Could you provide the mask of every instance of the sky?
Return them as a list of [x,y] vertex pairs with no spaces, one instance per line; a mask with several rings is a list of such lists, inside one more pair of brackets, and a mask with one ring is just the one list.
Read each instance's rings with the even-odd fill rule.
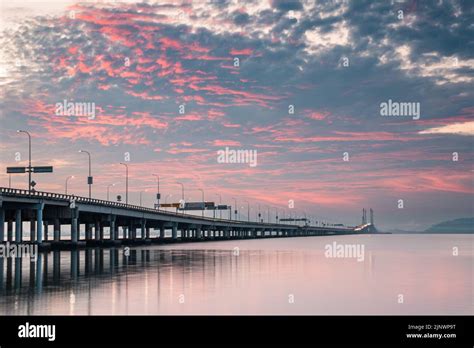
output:
[[[128,161],[130,180],[130,203],[138,204],[141,191],[144,205],[153,206],[156,190],[156,174],[160,176],[162,200],[179,201],[183,182],[186,201],[200,201],[203,189],[206,201],[220,201],[237,206],[245,219],[249,202],[253,219],[260,205],[262,215],[306,215],[316,220],[353,225],[360,224],[362,208],[373,208],[378,229],[422,230],[444,220],[473,216],[474,54],[474,3],[470,1],[296,1],[282,0],[234,1],[109,1],[89,2],[32,0],[1,3],[0,44],[0,186],[9,187],[5,166],[27,166],[28,146],[27,135],[15,133],[18,128],[31,132],[33,143],[33,165],[53,165],[55,173],[33,175],[39,191],[64,192],[66,178],[75,175],[68,183],[68,193],[87,196],[87,156],[79,149],[92,153],[93,197],[105,199],[108,184],[112,197],[125,194],[125,171],[120,162]],[[257,152],[257,164],[218,162],[218,152],[227,149]],[[409,103],[414,107],[404,115],[382,114],[382,103]],[[60,111],[63,103],[87,103],[92,113]],[[12,175],[12,188],[27,188],[26,175]]]

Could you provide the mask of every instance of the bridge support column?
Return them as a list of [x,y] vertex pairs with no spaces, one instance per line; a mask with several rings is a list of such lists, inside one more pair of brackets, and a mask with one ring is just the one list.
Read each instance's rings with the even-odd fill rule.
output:
[[202,227],[200,226],[199,225],[196,229],[196,238],[198,239],[202,239]]
[[140,225],[141,232],[141,236],[140,234],[141,239],[145,239],[146,227],[146,220],[144,219],[141,220],[141,227]]
[[[4,228],[5,230],[5,210],[2,208],[0,208],[0,242],[3,242],[5,237]],[[3,267],[2,270],[3,272]]]
[[165,229],[164,225],[161,225],[159,228],[159,237],[160,239],[164,239],[165,237]]
[[94,239],[97,240],[95,241],[100,240],[100,233],[101,225],[100,221],[96,221],[94,225]]
[[36,222],[34,218],[31,218],[30,223],[30,240],[31,242],[35,242],[36,234]]
[[115,216],[110,216],[110,230],[109,235],[110,240],[116,240],[118,237],[117,233],[115,220]]
[[177,224],[173,224],[172,229],[172,238],[173,240],[177,240]]
[[8,220],[7,223],[7,241],[12,242],[13,240],[13,222],[12,220]]
[[55,242],[59,242],[60,241],[61,229],[60,221],[57,217],[55,220],[54,218],[54,237],[53,237]]
[[145,237],[146,239],[150,239],[150,227],[146,227]]
[[85,236],[87,241],[88,240],[92,240],[92,232],[93,224],[91,223],[86,223],[85,225],[86,231]]
[[99,240],[102,241],[104,240],[104,224],[101,222],[99,222]]
[[[48,241],[49,239],[49,222],[45,220],[44,223],[44,241]],[[47,259],[46,257],[45,261]]]
[[37,240],[38,244],[41,244],[43,241],[43,211],[44,205],[45,204],[41,203],[38,208],[37,211]]
[[21,209],[17,209],[16,211],[15,218],[15,242],[18,243],[22,242],[22,218],[21,213],[22,215]]
[[73,243],[77,243],[78,241],[79,217],[79,213],[77,209],[74,209],[70,212],[72,213],[71,226],[71,242]]

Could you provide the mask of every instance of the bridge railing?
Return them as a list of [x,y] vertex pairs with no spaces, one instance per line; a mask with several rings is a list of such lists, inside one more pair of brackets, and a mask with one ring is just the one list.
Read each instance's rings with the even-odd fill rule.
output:
[[158,213],[165,215],[176,217],[183,217],[204,220],[212,222],[231,222],[237,224],[252,224],[268,226],[269,225],[278,225],[284,227],[299,227],[294,225],[253,222],[244,221],[204,217],[188,214],[167,211],[128,204],[124,203],[85,197],[58,193],[37,191],[31,191],[22,189],[8,188],[0,187],[0,195],[19,196],[30,198],[41,198],[64,201],[70,202],[74,200],[75,201],[81,203],[100,205],[111,207],[130,209],[143,212]]

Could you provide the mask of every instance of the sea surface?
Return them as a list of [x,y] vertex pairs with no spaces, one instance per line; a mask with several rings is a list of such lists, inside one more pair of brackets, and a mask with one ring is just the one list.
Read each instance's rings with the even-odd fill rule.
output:
[[[286,315],[403,314],[473,314],[473,235],[397,235],[328,236],[206,242],[126,248],[52,252],[40,255],[35,263],[28,258],[18,259],[0,258],[0,315],[95,315],[134,314],[138,315],[211,314],[237,315],[244,314]],[[346,252],[337,254],[335,247]],[[359,250],[359,255],[350,251]]]

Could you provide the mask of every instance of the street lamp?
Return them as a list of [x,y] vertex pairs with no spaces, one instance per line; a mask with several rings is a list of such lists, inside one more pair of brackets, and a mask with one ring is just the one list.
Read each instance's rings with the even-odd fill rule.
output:
[[9,184],[9,188],[11,188],[11,174],[9,173],[10,174],[5,174],[3,175],[8,175],[9,179],[8,178]]
[[107,187],[107,201],[109,201],[109,197],[110,187],[115,186],[115,183],[111,184],[108,184]]
[[89,163],[89,175],[87,181],[87,182],[89,186],[89,198],[91,198],[91,187],[93,183],[93,179],[91,173],[91,156],[90,152],[83,150],[79,150],[79,153],[85,153],[88,155]]
[[243,201],[246,202],[248,206],[248,222],[250,222],[250,205],[248,201],[247,200]]
[[237,220],[237,214],[238,210],[237,207],[238,209],[237,200],[236,198],[232,198],[234,201],[235,205],[234,208],[235,206],[234,212],[235,216],[235,220]]
[[278,208],[275,208],[276,220],[277,225],[278,223],[279,218],[278,215]]
[[258,204],[258,222],[261,222],[261,217],[260,208],[260,204]]
[[126,204],[128,204],[128,165],[124,163],[120,162],[120,164],[125,166],[126,170]]
[[142,196],[143,192],[147,192],[149,190],[147,189],[144,191],[140,191],[140,193],[139,198],[140,196],[139,203],[140,208],[142,205]]
[[[218,196],[219,196],[219,205],[222,205],[222,198],[221,194],[217,193],[214,194]],[[222,219],[222,211],[223,210],[219,209],[220,215],[220,219]],[[215,209],[214,212],[215,214]]]
[[185,201],[184,188],[184,184],[180,182],[177,182],[177,184],[181,185],[182,190],[182,194],[183,210],[183,215],[185,212]]
[[160,193],[160,179],[159,175],[155,174],[151,174],[157,178],[157,196],[156,194],[157,202],[157,206],[159,210]]
[[202,202],[203,204],[202,215],[204,218],[204,211],[205,205],[204,207],[205,203],[204,192],[204,190],[200,188],[197,190],[201,191],[202,195]]
[[65,193],[67,196],[68,192],[68,182],[69,180],[74,178],[73,174],[72,176],[68,176],[65,181]]
[[24,133],[28,135],[29,143],[29,161],[28,170],[29,174],[28,179],[29,180],[28,187],[29,192],[31,192],[32,175],[32,171],[31,154],[31,136],[29,132],[24,130],[17,130],[17,133]]

